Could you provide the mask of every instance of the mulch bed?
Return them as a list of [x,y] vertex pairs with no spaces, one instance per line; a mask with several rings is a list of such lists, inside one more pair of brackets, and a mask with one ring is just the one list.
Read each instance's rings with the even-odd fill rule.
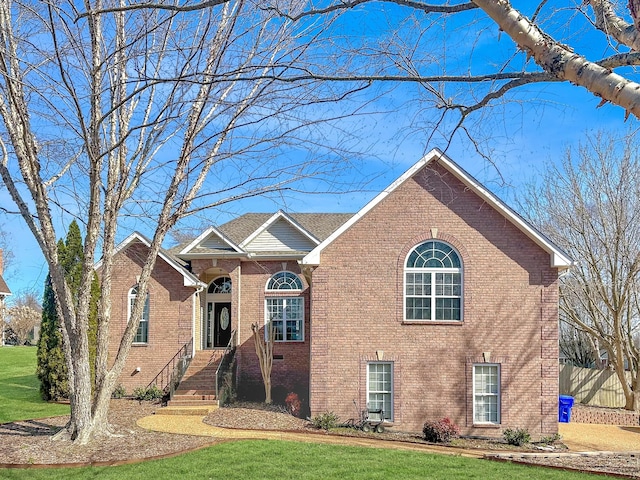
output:
[[[58,417],[9,423],[0,425],[0,467],[14,466],[95,465],[129,463],[145,459],[169,456],[195,449],[214,443],[210,437],[171,434],[147,431],[135,425],[137,419],[154,413],[160,408],[159,404],[122,399],[112,401],[109,414],[111,424],[118,435],[85,446],[73,445],[63,441],[52,441],[50,437],[66,424],[67,417]],[[627,476],[631,478],[640,478],[640,460],[636,454],[601,454],[589,456],[565,453],[561,446],[555,451],[532,456],[525,452],[537,451],[534,446],[512,447],[500,441],[477,439],[456,439],[451,445],[461,448],[487,450],[509,454],[503,460]],[[221,408],[214,411],[205,418],[205,423],[226,428],[290,431],[309,431],[309,422],[291,416],[281,408],[250,404],[236,404],[231,408]],[[383,434],[366,433],[351,429],[338,429],[331,434],[350,436],[360,436],[416,443],[426,443],[416,434],[388,430]]]
[[124,399],[114,400],[110,403],[109,420],[116,435],[88,445],[73,445],[65,441],[52,441],[51,437],[67,423],[68,416],[22,421],[0,425],[0,467],[20,465],[24,466],[42,464],[48,465],[85,464],[118,464],[150,458],[167,456],[195,449],[212,443],[212,438],[184,435],[176,435],[158,432],[149,432],[135,425],[137,419],[154,413],[161,405]]

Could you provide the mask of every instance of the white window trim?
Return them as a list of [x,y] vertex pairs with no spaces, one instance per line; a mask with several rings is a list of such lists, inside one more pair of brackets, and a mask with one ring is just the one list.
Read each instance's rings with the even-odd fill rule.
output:
[[[208,285],[206,290],[206,294],[210,296],[215,295],[231,295],[233,292],[233,284],[229,275],[220,275],[212,280]],[[221,279],[224,279],[228,277],[231,287],[230,291],[226,292],[209,292],[215,282]]]
[[[300,276],[294,272],[287,270],[281,270],[270,276],[265,285],[265,292],[301,292],[304,288],[304,284]],[[274,276],[281,273],[288,273],[297,278],[301,286],[301,289],[269,289],[268,287],[272,280]]]
[[305,304],[304,297],[298,296],[267,296],[264,303],[265,327],[265,340],[270,341],[268,334],[268,324],[270,320],[268,308],[268,300],[284,300],[284,301],[292,299],[300,300],[301,304],[301,339],[297,340],[286,340],[286,320],[283,319],[283,340],[275,340],[276,343],[303,343],[305,340]]
[[[137,293],[132,295],[132,290],[137,289],[137,285],[135,285],[129,290],[127,299],[128,309],[127,318],[127,322],[129,322],[131,318],[132,299],[134,299],[137,297]],[[137,335],[137,330],[133,340],[132,345],[148,345],[149,333],[149,319],[147,319],[147,342],[136,342],[135,339]],[[149,310],[150,308],[149,291],[146,294],[146,302],[149,302]],[[143,315],[144,313],[144,305],[143,307]],[[140,323],[142,323],[142,318]]]
[[[501,402],[501,382],[502,384],[501,375],[501,364],[495,363],[477,363],[473,365],[472,375],[473,383],[472,381],[473,424],[478,425],[501,425],[501,420],[502,407]],[[480,421],[476,420],[476,367],[497,367],[497,383],[498,389],[495,395],[497,398],[497,421],[495,422]],[[477,396],[483,396],[485,395],[479,394]]]
[[367,409],[369,406],[369,400],[371,391],[370,388],[369,376],[370,370],[370,365],[376,364],[386,364],[390,365],[391,384],[391,388],[390,392],[382,392],[376,391],[372,393],[388,393],[390,396],[391,411],[389,413],[389,418],[384,421],[393,422],[394,420],[394,391],[395,387],[394,362],[388,361],[372,361],[367,363],[366,374],[366,393]]
[[[435,322],[439,323],[443,322],[448,323],[462,323],[464,320],[464,267],[460,253],[453,246],[446,242],[436,239],[431,239],[417,244],[409,251],[405,257],[403,265],[403,321],[413,323],[431,323]],[[431,298],[431,319],[407,319],[407,297],[407,273],[427,273],[431,275],[431,295],[427,297],[410,296],[420,298]],[[460,268],[442,267],[427,267],[419,268],[407,267],[407,261],[414,250],[421,245],[430,241],[441,243],[450,247],[457,256],[461,264]],[[436,296],[436,290],[435,273],[456,273],[460,275],[460,296]],[[440,320],[436,319],[436,298],[460,298],[460,320]]]

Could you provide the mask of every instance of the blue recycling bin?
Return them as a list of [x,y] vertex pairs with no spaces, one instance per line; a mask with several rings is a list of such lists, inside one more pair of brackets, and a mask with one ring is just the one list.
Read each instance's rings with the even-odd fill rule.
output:
[[569,423],[571,416],[571,410],[573,406],[574,402],[574,398],[570,396],[564,395],[559,395],[559,422],[564,423]]

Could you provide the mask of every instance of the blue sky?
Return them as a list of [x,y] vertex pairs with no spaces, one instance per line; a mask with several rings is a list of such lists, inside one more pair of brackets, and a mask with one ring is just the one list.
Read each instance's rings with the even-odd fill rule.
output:
[[[622,133],[637,126],[638,122],[630,117],[625,123],[622,109],[608,105],[596,110],[599,100],[586,90],[566,84],[544,84],[529,86],[512,95],[515,102],[481,113],[482,123],[477,131],[484,146],[492,150],[491,157],[495,165],[488,163],[477,154],[468,139],[457,134],[445,153],[512,206],[520,188],[535,176],[545,161],[556,161],[562,157],[566,148],[576,146],[580,140],[598,130]],[[371,113],[351,120],[360,133],[361,141],[359,148],[368,153],[360,167],[345,174],[344,178],[336,179],[344,192],[333,194],[289,194],[284,198],[269,199],[255,198],[228,205],[187,222],[193,225],[221,224],[236,215],[248,212],[273,212],[280,208],[293,212],[355,212],[433,147],[445,148],[447,138],[436,135],[428,142],[430,131],[427,125],[438,112],[410,100],[416,92],[416,86],[402,86],[375,100],[369,107]],[[0,216],[0,227],[9,233],[9,247],[15,258],[5,277],[12,291],[41,290],[48,270],[38,246],[22,220],[17,216]],[[151,221],[131,220],[119,230],[121,240],[134,230],[151,235]],[[476,62],[488,61],[496,47],[483,41],[474,46]],[[368,25],[353,27],[353,32],[372,33],[380,22],[371,21]],[[0,189],[0,204],[10,210],[14,208],[5,190]],[[369,181],[364,189],[356,185],[365,179]],[[583,36],[578,38],[581,44],[589,39]],[[59,219],[61,225],[68,223],[68,219]],[[510,55],[506,48],[504,55]]]

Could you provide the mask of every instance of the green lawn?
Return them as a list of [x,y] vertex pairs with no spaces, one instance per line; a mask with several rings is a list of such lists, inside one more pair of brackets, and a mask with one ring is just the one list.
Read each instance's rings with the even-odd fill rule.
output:
[[0,423],[5,423],[10,421],[39,418],[66,414],[70,411],[68,405],[51,404],[44,402],[39,396],[39,382],[35,374],[37,347],[0,347]]
[[505,479],[513,480],[538,479],[571,480],[604,478],[584,474],[444,455],[437,455],[403,451],[277,441],[257,441],[247,440],[225,443],[169,459],[115,467],[97,467],[85,468],[0,470],[0,478],[12,480],[43,480],[96,478],[101,480],[152,479],[157,480],[168,479],[294,479],[298,480],[313,479],[360,479],[364,480],[391,479]]
[[[236,479],[361,479],[365,480],[388,479],[531,479],[572,480],[594,478],[603,478],[576,473],[451,456],[392,450],[274,441],[257,441],[248,440],[224,443],[173,458],[115,467],[94,467],[31,469],[0,469],[0,479],[31,480],[81,479],[96,478],[101,480],[152,479],[157,480],[182,478],[231,480]],[[38,394],[38,381],[35,375],[36,349],[32,347],[0,347],[0,423],[19,419],[38,418],[68,413],[68,406],[43,403]]]

